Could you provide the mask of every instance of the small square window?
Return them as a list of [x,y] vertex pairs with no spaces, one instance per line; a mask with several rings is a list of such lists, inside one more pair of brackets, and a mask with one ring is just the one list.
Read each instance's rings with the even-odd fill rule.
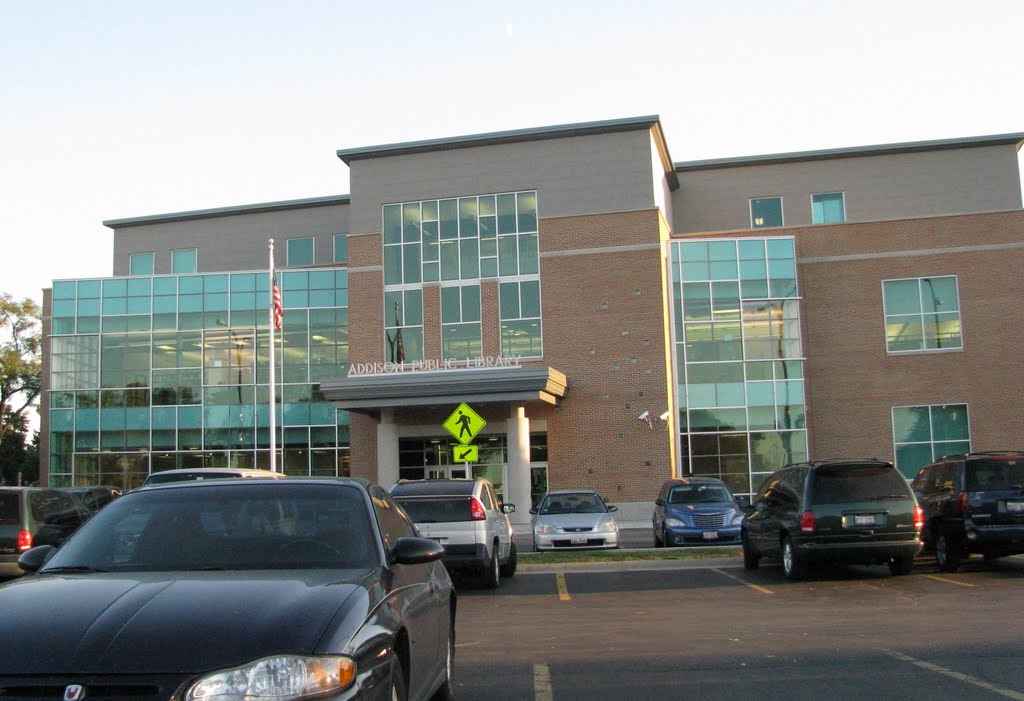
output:
[[133,276],[154,275],[154,252],[145,253],[133,254],[130,257],[130,269],[129,274]]
[[845,222],[845,214],[844,197],[843,193],[828,193],[824,194],[816,194],[812,195],[812,220],[814,224],[840,223]]
[[172,251],[172,273],[181,274],[193,273],[197,272],[197,249],[193,248]]
[[751,227],[755,229],[770,227],[779,227],[783,225],[782,197],[771,197],[769,198],[751,198],[750,203]]
[[312,237],[287,239],[287,260],[286,265],[291,266],[310,266],[314,264],[314,240]]

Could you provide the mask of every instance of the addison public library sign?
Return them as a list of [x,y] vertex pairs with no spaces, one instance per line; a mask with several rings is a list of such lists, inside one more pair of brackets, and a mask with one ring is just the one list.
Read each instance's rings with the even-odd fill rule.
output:
[[349,366],[348,377],[364,375],[387,374],[407,372],[448,370],[480,368],[506,368],[521,367],[520,361],[522,356],[484,356],[476,358],[459,360],[448,359],[442,360],[428,360],[408,362],[400,362],[355,363]]

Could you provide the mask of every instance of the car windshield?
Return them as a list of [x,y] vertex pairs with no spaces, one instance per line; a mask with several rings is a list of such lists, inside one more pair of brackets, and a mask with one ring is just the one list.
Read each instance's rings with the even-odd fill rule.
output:
[[375,541],[362,491],[353,486],[273,483],[274,489],[235,482],[218,485],[210,482],[199,488],[165,488],[133,492],[112,502],[84,525],[45,566],[42,572],[91,570],[108,571],[152,571],[261,569],[364,568],[376,562]]
[[913,498],[908,485],[902,476],[890,465],[844,465],[832,467],[823,467],[815,470],[812,486],[812,503],[816,505],[841,504],[896,499]]
[[603,500],[596,493],[567,493],[547,496],[540,509],[540,514],[547,515],[581,513],[607,513],[607,508]]
[[693,484],[671,488],[668,503],[675,504],[720,503],[733,501],[733,497],[727,488],[721,485],[709,484]]
[[971,491],[992,491],[1024,489],[1024,460],[1016,458],[994,459],[973,460],[968,463],[966,473],[966,490]]

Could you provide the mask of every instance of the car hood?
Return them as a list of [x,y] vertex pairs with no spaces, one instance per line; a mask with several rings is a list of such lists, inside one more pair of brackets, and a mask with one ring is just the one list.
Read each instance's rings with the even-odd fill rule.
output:
[[670,504],[666,506],[666,511],[670,514],[678,514],[682,515],[696,513],[721,513],[733,511],[740,512],[734,505],[727,502],[713,502],[715,503],[675,504]]
[[567,528],[594,527],[601,523],[614,521],[614,518],[608,513],[572,513],[568,514],[556,514],[538,515],[536,518],[536,524],[545,524],[554,526],[560,528]]
[[6,655],[0,655],[0,675],[75,673],[190,673],[233,666],[279,652],[310,653],[341,607],[349,600],[365,607],[367,598],[351,595],[364,587],[368,570],[333,571],[319,570],[288,573],[260,571],[238,572],[46,575],[27,576],[0,588],[0,611]]

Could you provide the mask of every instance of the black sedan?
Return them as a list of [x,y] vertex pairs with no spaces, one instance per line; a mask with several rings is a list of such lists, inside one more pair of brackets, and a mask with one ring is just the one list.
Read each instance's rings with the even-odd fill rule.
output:
[[191,701],[288,701],[304,699],[446,699],[452,697],[456,595],[441,560],[442,547],[423,538],[383,488],[360,480],[292,479],[186,482],[134,491],[107,505],[59,549],[43,545],[23,553],[19,564],[32,574],[0,587],[0,686],[5,700],[116,698]]

